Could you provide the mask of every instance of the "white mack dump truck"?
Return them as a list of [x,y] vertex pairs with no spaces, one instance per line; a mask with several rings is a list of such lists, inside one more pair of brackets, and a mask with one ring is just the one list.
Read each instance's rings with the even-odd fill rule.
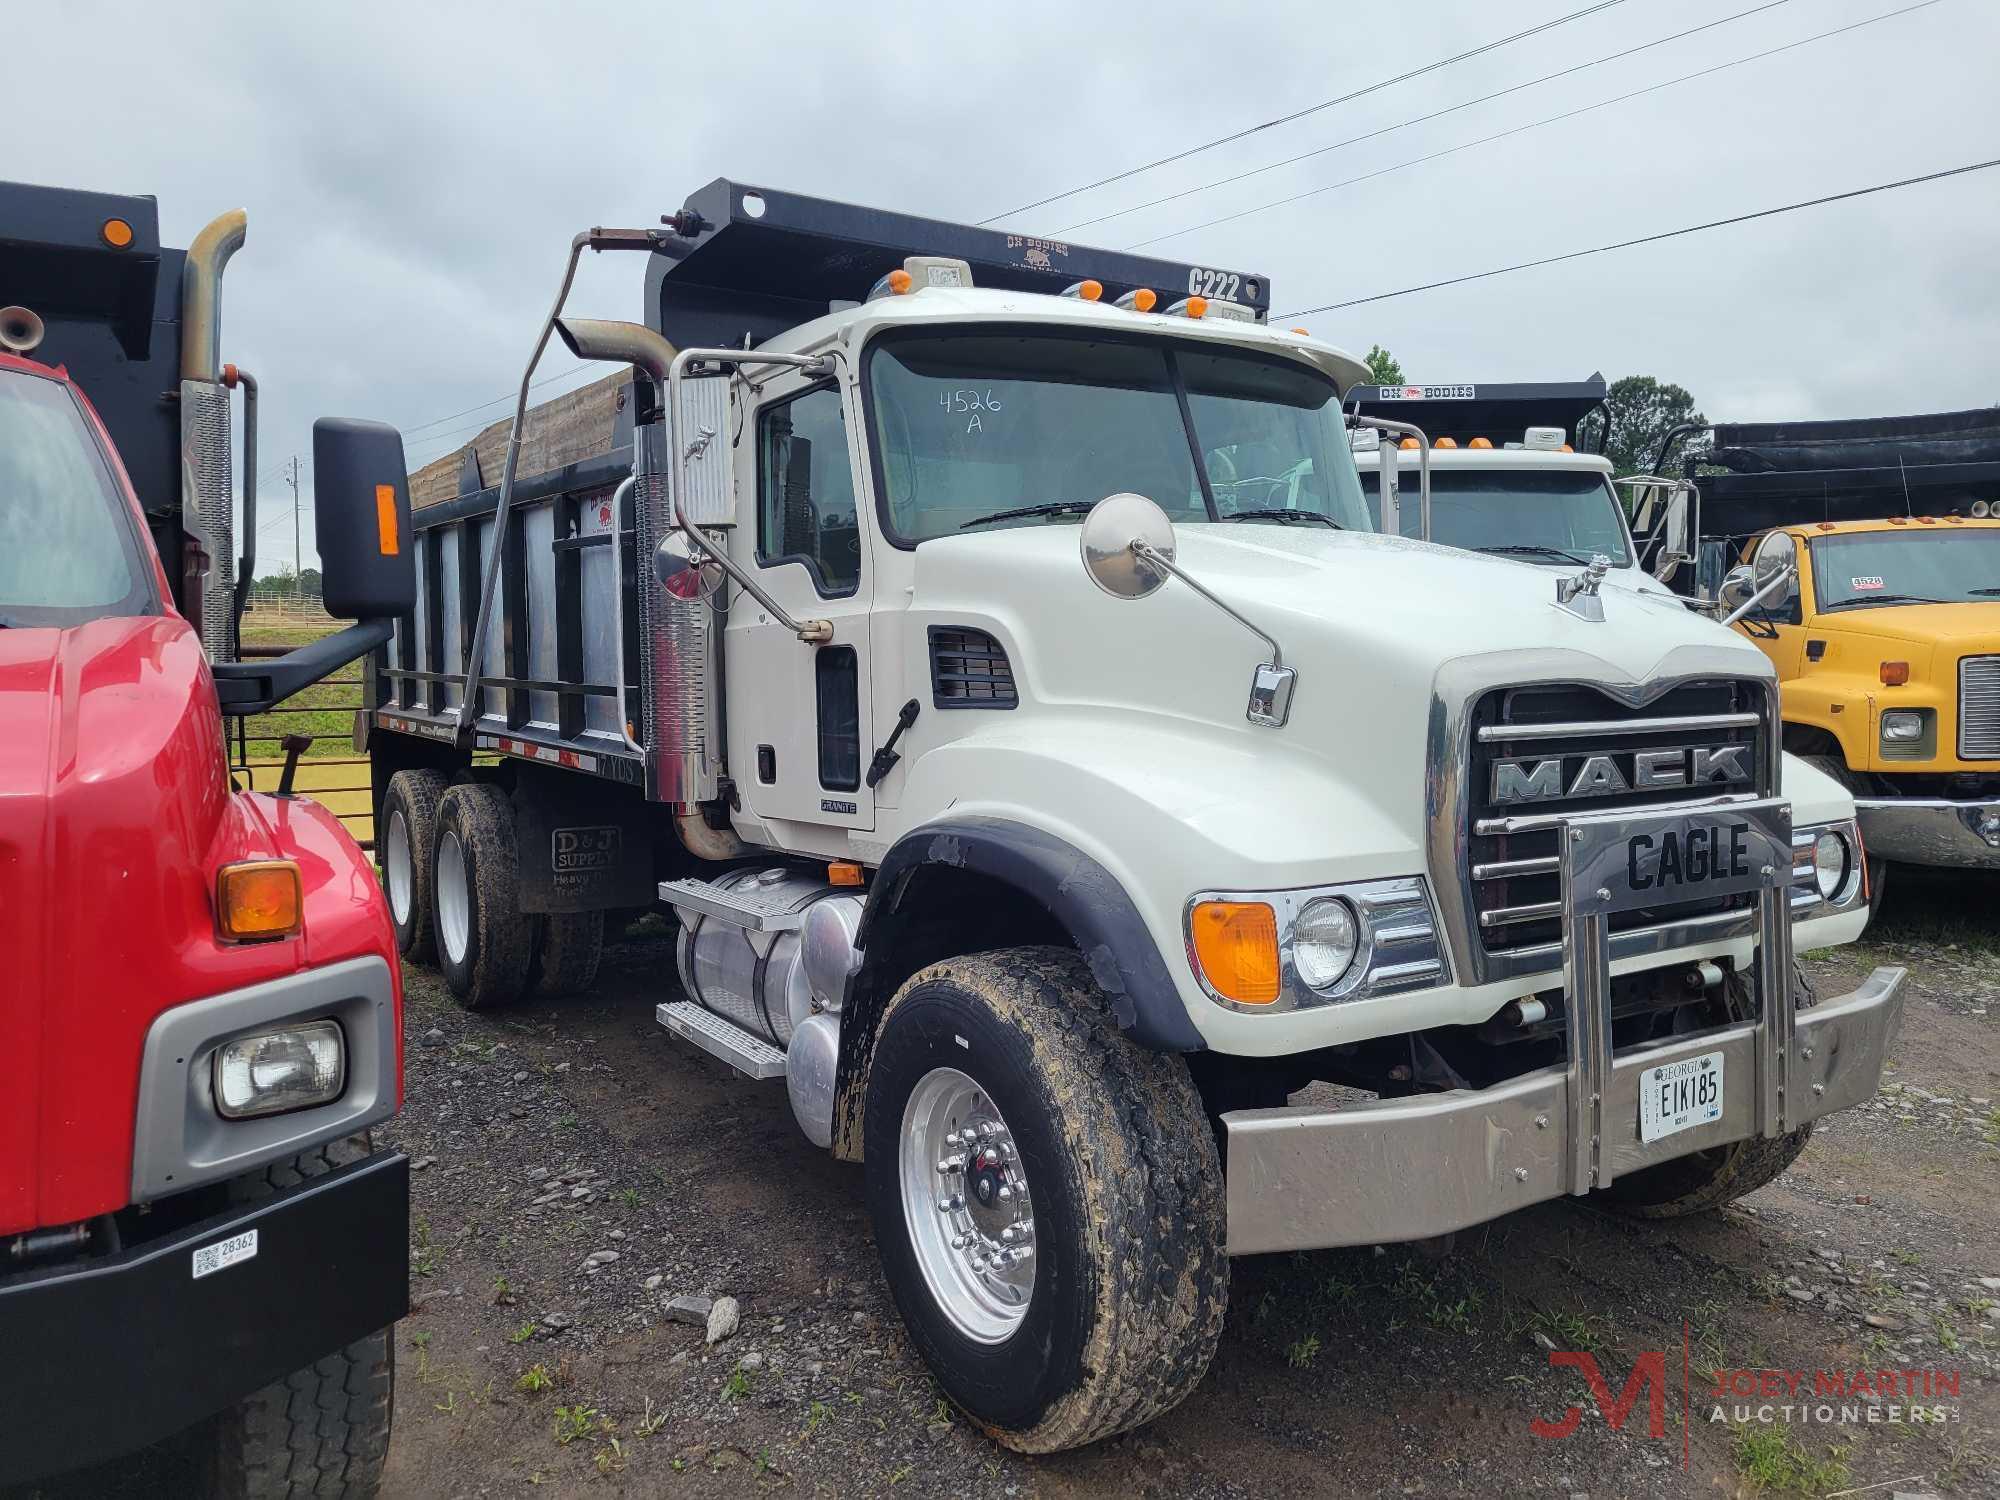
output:
[[[371,754],[386,883],[404,953],[436,963],[469,1007],[590,983],[607,914],[668,902],[679,915],[679,990],[662,981],[661,1023],[754,1079],[783,1079],[804,1134],[863,1168],[885,1272],[914,1340],[950,1396],[1007,1445],[1045,1452],[1104,1437],[1169,1410],[1198,1384],[1221,1334],[1231,1255],[1438,1237],[1546,1199],[1587,1192],[1644,1217],[1705,1210],[1769,1181],[1798,1155],[1816,1118],[1871,1096],[1901,1008],[1902,970],[1812,1003],[1793,950],[1854,940],[1867,920],[1849,795],[1779,750],[1776,681],[1754,646],[1682,607],[1582,569],[1548,570],[1374,532],[1350,452],[1342,395],[1366,377],[1359,361],[1300,332],[1269,328],[1263,279],[955,226],[717,181],[652,230],[587,230],[573,244],[647,254],[643,322],[549,321],[577,354],[635,367],[589,457],[525,420],[530,361],[498,485],[481,446],[414,480],[420,603],[372,665],[358,734]],[[1315,1080],[1364,1091],[1339,1109],[1287,1103]],[[518,474],[524,447],[554,467]]]

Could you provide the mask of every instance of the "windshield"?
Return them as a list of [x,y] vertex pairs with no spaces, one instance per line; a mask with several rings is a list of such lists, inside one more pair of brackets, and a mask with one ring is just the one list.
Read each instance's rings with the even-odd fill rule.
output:
[[0,622],[9,625],[71,625],[102,615],[150,613],[153,595],[132,519],[73,395],[61,382],[23,372],[0,372]]
[[[1458,470],[1432,469],[1432,541],[1562,567],[1603,553],[1617,566],[1629,565],[1631,556],[1618,503],[1604,477],[1596,472],[1547,470]],[[1421,528],[1419,478],[1414,460],[1398,467],[1400,530],[1405,536],[1417,536]],[[1360,475],[1372,518],[1379,527],[1379,479],[1372,468]]]
[[891,334],[873,346],[868,366],[879,484],[891,536],[902,544],[997,527],[1073,522],[1106,495],[1130,490],[1154,499],[1176,523],[1222,520],[1369,529],[1333,382],[1300,364],[1246,353],[1172,346],[1161,342],[1010,332]]
[[1940,527],[1819,537],[1810,542],[1817,607],[1822,610],[1920,602],[1959,602],[2000,599],[2000,528]]

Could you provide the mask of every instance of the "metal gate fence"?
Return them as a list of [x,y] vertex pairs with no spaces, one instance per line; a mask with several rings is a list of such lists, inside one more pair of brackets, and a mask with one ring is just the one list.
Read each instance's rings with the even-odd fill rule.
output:
[[[365,851],[374,849],[371,787],[367,758],[348,753],[338,756],[301,756],[293,788],[311,796],[334,812]],[[232,774],[244,789],[271,793],[278,788],[285,760],[282,742],[286,732],[281,725],[267,732],[251,732],[249,719],[238,717],[230,723]],[[354,712],[362,707],[360,667],[357,663],[352,675],[330,677],[315,686],[349,688],[337,701],[306,707],[278,706],[257,717],[258,721],[332,712]],[[238,651],[244,659],[267,659],[285,655],[292,647],[244,645]]]

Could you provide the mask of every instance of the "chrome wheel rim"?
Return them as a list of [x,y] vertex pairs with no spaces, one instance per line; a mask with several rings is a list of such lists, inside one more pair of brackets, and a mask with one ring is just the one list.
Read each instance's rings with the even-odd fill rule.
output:
[[434,880],[436,888],[439,934],[448,957],[455,962],[463,962],[469,946],[470,924],[470,901],[466,859],[462,842],[455,831],[447,830],[440,836]]
[[387,892],[395,921],[400,925],[408,925],[412,908],[411,897],[413,874],[410,842],[407,821],[399,808],[391,814],[385,839],[384,857]]
[[1001,1344],[1020,1328],[1034,1293],[1034,1236],[1028,1185],[1011,1130],[981,1085],[955,1068],[933,1069],[919,1081],[906,1102],[899,1143],[899,1178],[906,1223],[919,1268],[934,1301],[959,1332],[981,1344]]

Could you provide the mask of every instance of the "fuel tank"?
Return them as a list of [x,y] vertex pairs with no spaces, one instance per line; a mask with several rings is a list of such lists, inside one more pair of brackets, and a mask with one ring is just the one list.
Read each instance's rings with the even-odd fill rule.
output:
[[685,993],[698,1004],[782,1050],[789,1048],[795,1033],[814,1012],[815,990],[820,994],[819,1010],[837,1011],[863,902],[853,890],[830,886],[817,874],[779,867],[732,870],[711,883],[726,891],[752,886],[780,912],[795,914],[801,919],[787,930],[760,932],[685,910],[677,950],[678,969]]

